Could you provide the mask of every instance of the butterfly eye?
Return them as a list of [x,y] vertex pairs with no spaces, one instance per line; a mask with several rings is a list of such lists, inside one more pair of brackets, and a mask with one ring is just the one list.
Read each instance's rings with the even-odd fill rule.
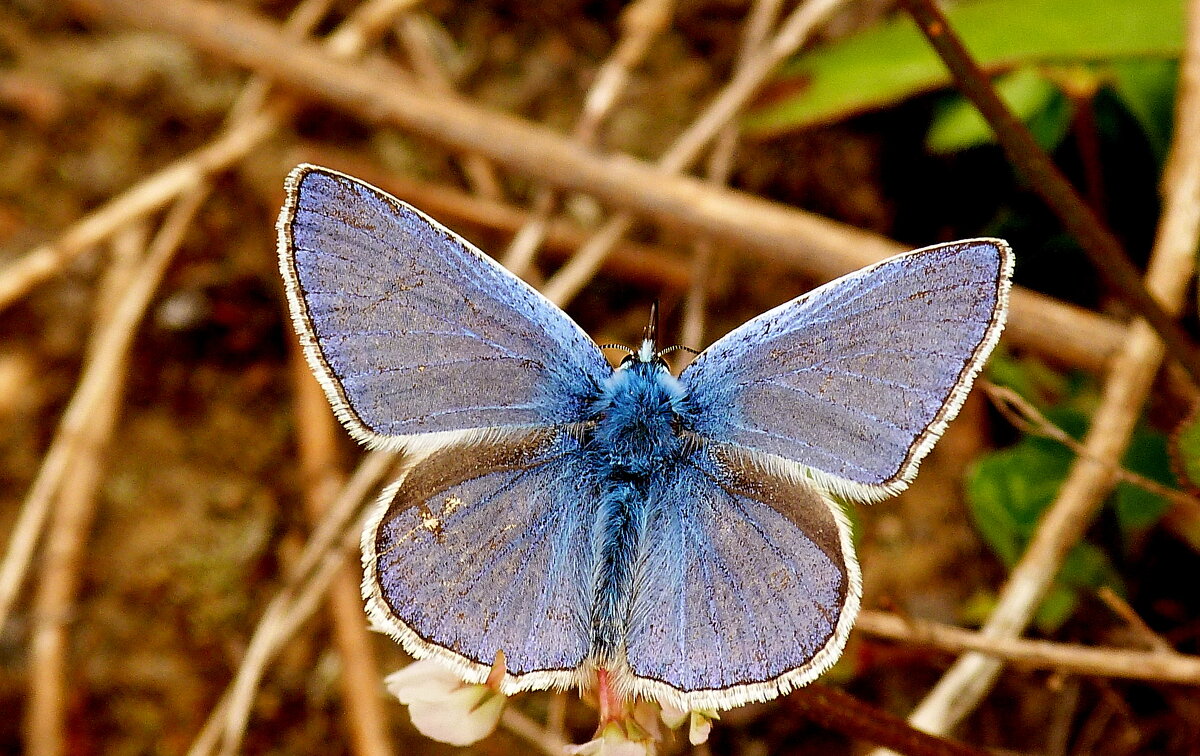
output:
[[623,358],[620,363],[619,367],[623,368],[627,368],[634,362],[635,358],[635,354],[630,354]]

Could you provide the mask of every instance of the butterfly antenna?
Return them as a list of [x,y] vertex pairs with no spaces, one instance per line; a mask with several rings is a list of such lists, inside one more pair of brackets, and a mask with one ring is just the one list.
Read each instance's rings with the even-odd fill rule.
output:
[[599,345],[599,349],[618,349],[630,354],[636,353],[637,351],[625,345],[612,343],[613,344],[605,344]]
[[694,349],[683,345],[674,345],[659,351],[656,356],[661,357],[674,351],[686,351],[693,355],[699,355],[700,351]]

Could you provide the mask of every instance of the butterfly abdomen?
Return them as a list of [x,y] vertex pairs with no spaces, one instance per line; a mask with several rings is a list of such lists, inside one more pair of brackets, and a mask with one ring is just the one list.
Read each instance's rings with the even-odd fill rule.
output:
[[593,469],[597,470],[601,493],[594,530],[594,560],[592,622],[592,658],[603,665],[621,658],[629,620],[629,608],[638,557],[645,533],[651,481],[668,473],[677,464],[686,447],[679,435],[686,423],[683,388],[666,369],[655,363],[635,362],[615,371],[605,384],[600,398],[594,405],[593,421],[587,446]]

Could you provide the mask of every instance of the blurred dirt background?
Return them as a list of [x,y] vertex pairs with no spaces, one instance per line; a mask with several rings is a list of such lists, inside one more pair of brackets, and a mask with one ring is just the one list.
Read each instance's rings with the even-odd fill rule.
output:
[[[300,160],[326,164],[369,180],[420,206],[441,187],[527,211],[540,189],[537,180],[492,166],[482,186],[461,154],[395,127],[376,125],[284,90],[285,116],[268,140],[214,180],[139,324],[122,374],[115,428],[101,451],[93,514],[84,514],[86,543],[75,560],[77,600],[67,602],[62,752],[74,754],[178,754],[186,751],[238,667],[261,613],[311,532],[298,456],[295,357],[276,264],[274,227],[285,173]],[[247,72],[172,37],[86,16],[64,1],[0,1],[0,264],[13,262],[155,171],[215,138],[246,81]],[[995,231],[995,207],[1026,208],[1022,253],[1059,232],[994,153],[934,156],[921,144],[935,99],[922,95],[897,107],[794,133],[739,141],[732,164],[732,186],[916,246]],[[464,98],[569,133],[598,70],[621,37],[621,1],[519,0],[467,3],[428,0],[410,12],[422,36],[417,55],[399,20],[384,28],[372,50],[409,70],[431,64]],[[963,472],[981,452],[1013,442],[1018,436],[977,391],[907,494],[854,512],[866,584],[865,606],[958,625],[978,624],[1007,571],[980,539],[963,504]],[[10,533],[82,373],[109,268],[143,248],[156,229],[157,216],[128,223],[0,314],[0,533]],[[1196,753],[1200,711],[1194,688],[1013,667],[954,737],[1002,753],[1056,754]],[[742,0],[681,2],[653,41],[599,135],[601,149],[653,160],[731,76],[748,8]],[[322,610],[267,669],[242,746],[245,753],[353,753],[340,686],[341,658]],[[620,262],[604,268],[567,309],[600,342],[635,343],[652,299],[661,299],[668,335],[682,329],[692,240],[680,232],[639,223]],[[1118,565],[1128,604],[1178,651],[1197,650],[1196,553],[1176,537],[1156,528]],[[855,634],[845,658],[825,679],[882,709],[905,715],[954,659],[952,653]],[[709,272],[704,342],[819,282],[794,268],[719,248]],[[851,753],[868,745],[810,723],[784,700],[728,712],[705,747],[712,753]],[[0,638],[0,753],[27,753],[35,592],[51,558],[41,548]],[[1120,141],[1105,144],[1107,204],[1115,226],[1142,258],[1155,226],[1157,173]],[[1020,280],[1087,307],[1123,314],[1096,286],[1081,257],[1068,253],[1057,262],[1018,266]],[[1128,647],[1131,626],[1091,593],[1052,637],[1065,641]],[[846,3],[810,45],[851,35],[894,11],[886,0]],[[387,701],[385,726],[397,753],[452,752],[416,733],[399,703]],[[429,211],[497,256],[509,242],[513,227]],[[601,203],[568,192],[560,215],[579,238],[604,217]],[[563,736],[576,744],[591,737],[595,711],[575,700],[566,707]],[[403,666],[407,657],[384,637],[371,635],[370,647],[380,674]],[[527,752],[533,746],[505,729],[472,748],[479,753]],[[295,7],[290,0],[239,0],[234,4],[281,23]],[[529,279],[544,282],[572,246],[570,239],[538,257]],[[334,0],[316,28],[324,35],[357,7],[351,0]],[[549,694],[529,694],[515,704],[538,722],[555,706]],[[340,433],[331,460],[345,473],[363,453]],[[1164,389],[1154,411],[1167,418],[1182,414],[1180,395]],[[1094,527],[1111,545],[1113,524],[1103,516]],[[1064,167],[1082,179],[1068,143]],[[658,257],[641,266],[637,254],[649,246]],[[662,749],[687,752],[686,737]]]

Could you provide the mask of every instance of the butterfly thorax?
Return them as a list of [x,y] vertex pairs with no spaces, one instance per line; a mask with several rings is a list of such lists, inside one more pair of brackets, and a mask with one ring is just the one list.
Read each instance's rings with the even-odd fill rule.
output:
[[680,432],[687,423],[685,389],[660,360],[649,362],[631,360],[613,372],[603,386],[600,397],[594,402],[589,446],[598,457],[598,461],[616,473],[637,477],[651,474],[679,457],[682,446]]
[[592,421],[586,446],[599,478],[600,499],[594,529],[594,561],[592,616],[592,656],[600,664],[611,664],[621,658],[639,553],[653,505],[650,494],[655,481],[673,474],[672,469],[686,452],[687,445],[681,434],[688,424],[686,392],[661,359],[644,361],[634,357],[612,373],[593,407]]

